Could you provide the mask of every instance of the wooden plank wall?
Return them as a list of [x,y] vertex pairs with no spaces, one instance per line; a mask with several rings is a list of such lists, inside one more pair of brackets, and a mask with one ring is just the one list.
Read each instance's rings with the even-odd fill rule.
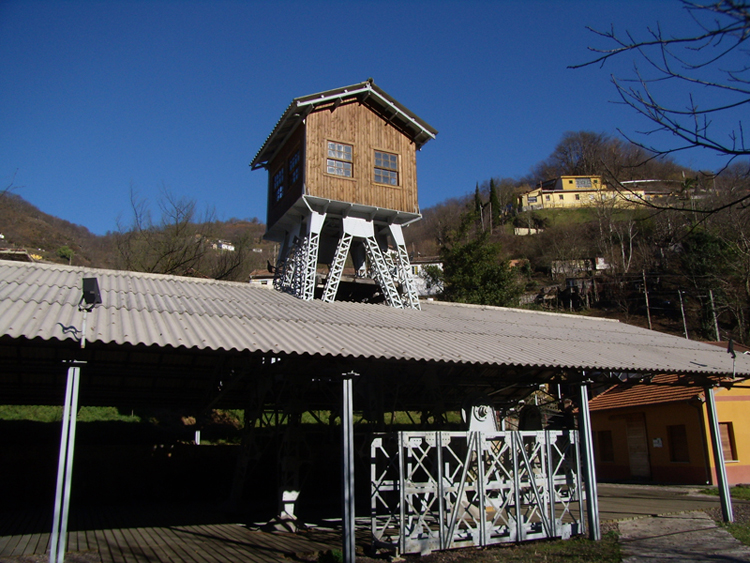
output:
[[[356,101],[343,104],[334,109],[322,109],[310,114],[306,122],[306,189],[308,194],[320,197],[409,212],[418,212],[416,162],[416,152],[414,144],[406,136],[365,106]],[[353,145],[353,178],[343,178],[326,173],[327,144],[328,140]],[[374,183],[374,150],[379,150],[399,155],[399,186],[390,186]]]

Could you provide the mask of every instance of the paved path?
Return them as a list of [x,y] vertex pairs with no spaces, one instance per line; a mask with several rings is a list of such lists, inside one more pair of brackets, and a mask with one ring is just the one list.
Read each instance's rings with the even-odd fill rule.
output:
[[642,518],[620,522],[619,527],[621,535],[620,540],[624,563],[650,563],[661,561],[688,563],[699,562],[750,562],[750,547],[744,546],[723,528],[718,527],[708,514],[696,511],[682,514]]
[[750,562],[750,547],[743,545],[725,529],[717,526],[714,520],[702,510],[719,508],[720,504],[719,497],[700,494],[700,489],[692,487],[666,487],[642,485],[623,485],[599,484],[599,495],[600,517],[602,522],[618,521],[623,558],[623,563],[683,562],[687,563],[700,562]]

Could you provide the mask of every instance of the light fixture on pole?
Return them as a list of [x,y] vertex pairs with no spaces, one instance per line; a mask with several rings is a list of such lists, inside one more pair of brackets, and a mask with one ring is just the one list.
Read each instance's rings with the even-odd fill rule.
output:
[[[52,534],[50,540],[50,563],[63,563],[67,539],[67,530],[75,437],[79,387],[80,383],[80,365],[86,362],[78,361],[73,361],[68,369],[65,399],[63,411],[62,427]],[[78,308],[83,314],[80,342],[80,347],[84,350],[86,343],[86,335],[87,315],[97,305],[102,303],[97,278],[83,278],[82,296],[78,303]]]

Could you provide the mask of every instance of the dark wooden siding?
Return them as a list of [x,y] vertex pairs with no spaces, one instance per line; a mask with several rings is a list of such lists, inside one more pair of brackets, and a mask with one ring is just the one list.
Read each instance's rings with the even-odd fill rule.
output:
[[[267,189],[268,194],[267,225],[271,226],[302,196],[305,179],[305,126],[302,125],[292,134],[284,146],[270,163]],[[300,167],[300,180],[290,186],[288,163],[289,159],[299,148],[301,160]],[[285,167],[285,184],[284,195],[278,202],[274,201],[273,184],[273,178],[281,167]]]

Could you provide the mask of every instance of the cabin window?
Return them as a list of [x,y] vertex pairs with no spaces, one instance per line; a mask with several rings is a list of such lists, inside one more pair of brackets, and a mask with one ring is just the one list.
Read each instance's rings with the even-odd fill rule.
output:
[[352,165],[353,155],[352,147],[353,146],[329,141],[327,145],[327,173],[345,177],[353,177]]
[[274,175],[272,181],[272,189],[273,201],[276,202],[280,201],[284,195],[284,169],[282,166]]
[[288,164],[289,174],[289,182],[290,186],[296,185],[300,178],[300,166],[301,160],[300,151],[299,149],[295,151],[289,160]]
[[671,462],[689,462],[688,441],[686,429],[686,425],[669,425],[667,427],[669,443],[670,459]]
[[725,461],[734,461],[738,460],[733,430],[733,426],[731,422],[726,422],[722,423],[719,423],[720,434],[723,452]]
[[375,151],[375,159],[374,180],[376,183],[380,183],[398,186],[398,155],[387,153],[379,151]]

